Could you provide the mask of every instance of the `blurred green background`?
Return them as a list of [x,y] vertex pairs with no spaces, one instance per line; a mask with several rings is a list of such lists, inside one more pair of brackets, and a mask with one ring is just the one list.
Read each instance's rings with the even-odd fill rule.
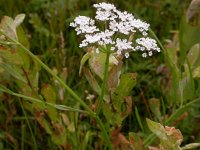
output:
[[[168,117],[172,114],[179,108],[181,104],[186,104],[192,100],[200,96],[200,86],[199,73],[197,77],[186,76],[186,70],[184,67],[187,61],[187,54],[194,44],[199,43],[200,39],[200,30],[199,25],[189,25],[186,21],[186,13],[191,0],[109,0],[105,2],[113,3],[119,10],[126,10],[141,19],[149,23],[152,29],[167,50],[155,55],[151,58],[144,59],[138,53],[132,53],[130,59],[125,60],[125,66],[122,72],[135,72],[138,74],[137,79],[137,84],[132,92],[133,100],[133,108],[137,107],[140,118],[145,127],[145,117],[151,118],[156,120],[155,114],[150,109],[150,99],[157,98],[162,102],[161,111],[163,118]],[[84,76],[79,76],[79,67],[81,58],[85,52],[78,47],[81,37],[77,36],[73,28],[69,27],[70,22],[78,15],[94,16],[96,10],[91,6],[95,3],[102,2],[101,0],[0,0],[0,17],[7,16],[14,17],[20,13],[25,13],[26,17],[22,25],[28,37],[30,44],[30,49],[34,54],[38,55],[43,62],[47,64],[59,74],[65,77],[68,85],[84,98],[85,90],[92,92]],[[20,145],[20,136],[23,134],[17,131],[21,123],[16,119],[23,114],[19,105],[13,102],[5,101],[5,97],[0,102],[0,145],[5,148],[12,149],[12,137],[16,140],[16,145]],[[184,143],[196,142],[200,142],[200,128],[199,124],[200,120],[200,105],[198,104],[189,109],[183,111],[187,114],[182,113],[182,118],[178,115],[171,124],[175,126],[181,130],[184,136]],[[142,128],[135,114],[135,109],[133,113],[123,122],[122,131],[125,135],[130,131],[145,134],[140,132]],[[38,149],[48,149],[52,146],[54,150],[58,148],[50,144],[48,135],[35,132],[36,141],[39,141]],[[41,87],[43,82],[47,83],[51,83],[51,77],[42,69],[40,75],[39,84]],[[65,92],[65,97],[70,99],[67,101],[60,102],[66,105],[76,106],[76,102]],[[7,132],[12,136],[1,141],[1,132]],[[27,132],[25,143],[28,143],[25,149],[32,148],[31,143],[27,142],[29,137]],[[9,109],[15,108],[11,116],[8,120],[10,114]],[[140,135],[143,137],[148,137],[149,132],[145,133],[147,135]],[[31,126],[37,127],[34,122],[31,122]],[[184,79],[189,77],[189,83]],[[184,98],[178,97],[182,94]],[[185,93],[192,93],[189,96]],[[180,103],[180,99],[185,101]],[[83,119],[83,123],[88,121]],[[2,78],[1,82],[5,82]]]

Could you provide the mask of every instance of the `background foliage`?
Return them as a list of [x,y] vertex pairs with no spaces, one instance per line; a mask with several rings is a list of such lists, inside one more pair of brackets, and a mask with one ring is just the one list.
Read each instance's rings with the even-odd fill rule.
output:
[[[199,125],[200,119],[200,107],[199,102],[195,103],[191,103],[195,99],[200,97],[200,48],[199,44],[200,40],[200,28],[198,15],[191,19],[187,18],[187,10],[191,1],[186,0],[111,0],[107,2],[114,3],[117,8],[133,13],[138,17],[150,23],[152,31],[156,34],[165,48],[165,51],[150,58],[143,59],[138,53],[132,53],[130,59],[125,60],[125,66],[122,71],[129,72],[137,74],[137,82],[131,93],[133,101],[131,105],[131,114],[123,121],[118,133],[118,126],[113,132],[113,137],[123,143],[123,138],[115,138],[119,133],[125,137],[131,137],[138,138],[138,146],[158,145],[158,140],[154,140],[147,126],[145,118],[149,118],[158,122],[164,125],[173,126],[180,129],[184,138],[183,145],[194,142],[200,142],[200,129]],[[84,75],[79,76],[79,69],[81,58],[85,52],[78,47],[80,38],[76,36],[75,31],[69,27],[69,23],[78,15],[84,15],[91,16],[95,14],[92,4],[102,1],[98,0],[17,0],[0,0],[0,18],[6,15],[13,18],[20,13],[25,13],[26,17],[22,25],[25,34],[20,35],[21,41],[25,45],[46,64],[49,66],[92,107],[95,107],[95,98],[88,100],[87,97],[92,95],[97,96],[90,87]],[[54,108],[48,107],[46,113],[42,104],[26,102],[19,98],[0,92],[0,149],[88,149],[101,149],[104,143],[99,144],[95,143],[96,134],[95,130],[96,124],[83,113],[79,113],[71,111],[59,111]],[[37,98],[39,95],[47,102],[69,106],[79,109],[79,105],[51,76],[36,63],[27,56],[20,54],[20,57],[12,57],[11,52],[6,55],[0,46],[0,58],[4,56],[10,66],[6,67],[6,72],[0,71],[0,82],[13,91]],[[25,70],[31,70],[30,79],[30,83],[26,81],[26,76],[20,79],[20,74],[27,74],[21,69],[20,62],[22,58],[27,63],[23,65]],[[24,38],[26,33],[29,38]]]

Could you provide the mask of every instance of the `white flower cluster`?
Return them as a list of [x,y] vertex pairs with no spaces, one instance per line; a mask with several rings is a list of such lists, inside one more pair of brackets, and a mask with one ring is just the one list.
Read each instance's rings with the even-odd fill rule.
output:
[[[104,2],[98,4],[94,4],[94,7],[97,9],[95,19],[101,21],[105,22],[105,26],[106,24],[108,28],[103,31],[102,31],[96,26],[95,25],[95,21],[92,19],[88,17],[84,16],[79,16],[75,18],[74,22],[71,23],[70,26],[74,27],[77,34],[82,34],[85,38],[79,46],[79,47],[83,47],[94,46],[99,47],[107,45],[109,45],[110,46],[112,51],[116,52],[117,55],[124,55],[127,59],[129,56],[129,52],[137,50],[141,50],[143,52],[142,57],[152,56],[154,50],[160,52],[160,47],[159,49],[155,40],[148,37],[147,38],[148,33],[147,33],[150,25],[147,23],[135,18],[133,15],[127,12],[126,11],[122,12],[116,9],[116,8],[113,4],[109,4]],[[138,31],[143,37],[136,39],[135,43],[126,39],[114,38],[117,35],[121,34],[124,36],[128,36],[132,34],[137,32]],[[99,49],[97,48],[96,52],[99,52]]]

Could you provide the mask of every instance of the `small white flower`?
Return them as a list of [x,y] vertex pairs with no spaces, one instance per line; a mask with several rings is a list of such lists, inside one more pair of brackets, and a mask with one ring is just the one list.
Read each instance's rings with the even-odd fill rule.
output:
[[144,53],[143,52],[142,57],[146,58],[148,56],[146,55],[148,54]]
[[146,48],[146,50],[149,50],[147,51],[152,50],[159,51],[159,49],[155,40],[148,37],[146,38],[140,38],[136,39],[136,43]]
[[142,47],[139,46],[136,46],[135,49],[138,50]]
[[127,58],[129,57],[129,53],[126,52],[125,55],[126,59]]
[[98,9],[96,10],[102,10],[102,9],[106,11],[115,10],[116,10],[116,7],[112,4],[107,3],[103,2],[101,3],[92,5],[96,8]]
[[[101,46],[105,46],[112,47],[109,49],[118,55],[124,55],[127,59],[129,56],[129,52],[139,50],[143,51],[142,57],[152,56],[154,51],[160,52],[160,48],[157,45],[156,40],[146,37],[148,34],[149,24],[140,20],[135,18],[132,14],[125,11],[121,11],[116,9],[116,7],[112,4],[103,2],[98,4],[92,5],[97,9],[95,19],[103,22],[107,25],[107,29],[101,31],[95,24],[95,20],[85,16],[79,16],[75,18],[74,22],[70,23],[70,26],[75,28],[76,34],[82,34],[84,37],[83,41],[80,43],[79,47],[83,47],[94,46],[96,47]],[[133,42],[127,40],[130,35],[139,32],[142,37],[137,39]],[[121,34],[124,39],[118,38],[115,36]],[[97,48],[95,53],[99,53],[99,49]]]
[[148,55],[151,56],[153,55],[153,52],[151,51],[149,51]]
[[116,8],[113,4],[109,4],[104,2],[102,3],[92,5],[96,8],[97,8],[96,14],[95,18],[98,20],[103,21],[113,20],[115,17],[116,19],[116,17],[113,12],[113,10],[116,10]]
[[123,39],[117,38],[116,41],[116,45],[115,45],[117,49],[122,51],[123,50],[133,49],[132,44],[132,42],[128,42],[127,39]]
[[70,23],[70,26],[75,27],[75,32],[76,30],[77,34],[86,33],[93,33],[99,31],[99,30],[94,24],[95,21],[88,17],[84,16],[79,16],[75,18],[74,22]]
[[140,47],[140,50],[143,51],[146,49],[144,47]]
[[160,52],[160,48],[159,47],[155,50],[158,52]]

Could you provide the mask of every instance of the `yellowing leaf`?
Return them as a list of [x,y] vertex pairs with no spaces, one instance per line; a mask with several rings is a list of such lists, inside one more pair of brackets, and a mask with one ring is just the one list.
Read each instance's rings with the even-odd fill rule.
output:
[[191,68],[194,68],[195,64],[196,66],[198,62],[200,57],[200,44],[196,44],[193,46],[192,47],[188,53],[187,56],[188,62],[189,60],[189,66],[190,64]]
[[25,17],[25,14],[20,14],[16,16],[14,20],[15,26],[18,27],[23,21]]
[[194,78],[200,78],[200,66],[199,66],[193,70],[193,74],[192,74]]
[[162,140],[165,141],[168,139],[166,134],[165,131],[164,127],[159,123],[153,121],[147,118],[146,117],[147,124],[150,130]]
[[16,40],[18,39],[16,31],[16,28],[22,23],[25,16],[24,14],[20,14],[16,16],[15,20],[14,20],[11,18],[7,16],[4,16],[2,20],[1,19],[0,28],[1,32],[7,36],[11,39]]

